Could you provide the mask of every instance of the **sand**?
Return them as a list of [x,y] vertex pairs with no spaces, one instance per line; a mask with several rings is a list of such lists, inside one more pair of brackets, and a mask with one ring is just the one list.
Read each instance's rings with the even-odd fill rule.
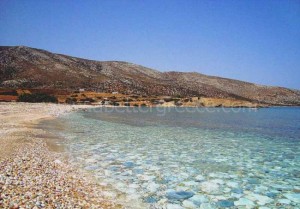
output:
[[58,152],[54,144],[51,148],[47,142],[47,132],[36,126],[41,120],[54,118],[60,115],[83,108],[89,108],[90,106],[79,105],[73,106],[69,105],[47,104],[9,103],[0,103],[0,208],[122,208],[122,206],[115,203],[106,196],[103,195],[104,188],[90,177],[90,176],[69,164],[68,160],[63,152]]

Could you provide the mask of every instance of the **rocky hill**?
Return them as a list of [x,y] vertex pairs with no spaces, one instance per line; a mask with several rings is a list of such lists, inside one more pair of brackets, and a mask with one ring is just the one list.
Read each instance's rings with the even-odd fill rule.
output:
[[106,92],[112,92],[116,91],[125,94],[134,94],[147,96],[158,95],[163,95],[187,97],[196,96],[200,97],[237,99],[264,104],[275,105],[300,105],[300,91],[279,87],[269,87],[241,81],[205,75],[193,72],[189,73],[181,72],[162,72],[131,63],[114,61],[95,61],[84,59],[53,53],[43,50],[21,46],[13,47],[2,46],[0,49],[0,87],[7,88],[30,88],[68,90],[77,90],[81,87],[91,91]]

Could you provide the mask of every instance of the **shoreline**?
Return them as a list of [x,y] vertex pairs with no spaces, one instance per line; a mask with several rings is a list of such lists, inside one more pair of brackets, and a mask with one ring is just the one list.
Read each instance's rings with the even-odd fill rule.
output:
[[93,108],[93,106],[81,105],[80,106],[49,104],[9,103],[0,103],[0,141],[1,145],[0,152],[0,208],[82,208],[122,208],[122,205],[118,204],[111,198],[105,195],[105,188],[98,183],[87,174],[83,172],[79,169],[69,164],[66,155],[61,152],[56,152],[47,141],[48,132],[37,126],[42,120],[49,119],[54,119],[63,114],[82,109]]

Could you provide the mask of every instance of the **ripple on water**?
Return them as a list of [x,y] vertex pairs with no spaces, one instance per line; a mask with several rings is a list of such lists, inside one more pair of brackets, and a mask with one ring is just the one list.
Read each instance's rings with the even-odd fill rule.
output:
[[227,130],[195,128],[186,127],[182,128],[170,126],[134,126],[127,124],[97,120],[84,117],[80,114],[72,114],[61,120],[67,120],[70,128],[80,132],[80,135],[74,135],[73,131],[63,133],[65,137],[70,139],[65,142],[71,154],[75,163],[92,172],[102,181],[113,186],[116,192],[124,193],[131,197],[135,197],[149,204],[171,208],[233,208],[237,206],[258,207],[267,207],[274,208],[278,204],[294,207],[300,207],[300,174],[299,141],[288,142],[277,140],[273,140],[260,134]]

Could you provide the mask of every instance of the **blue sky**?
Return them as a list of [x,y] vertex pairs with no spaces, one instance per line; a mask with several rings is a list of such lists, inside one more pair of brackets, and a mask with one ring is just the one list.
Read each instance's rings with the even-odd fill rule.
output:
[[206,74],[238,79],[262,84],[288,87],[300,89],[300,0],[242,0],[218,0],[212,1],[194,0],[125,0],[71,1],[51,0],[21,1],[9,0],[0,0],[0,45],[22,45],[49,50],[49,51],[97,60],[118,60],[132,62],[163,71],[194,71]]

